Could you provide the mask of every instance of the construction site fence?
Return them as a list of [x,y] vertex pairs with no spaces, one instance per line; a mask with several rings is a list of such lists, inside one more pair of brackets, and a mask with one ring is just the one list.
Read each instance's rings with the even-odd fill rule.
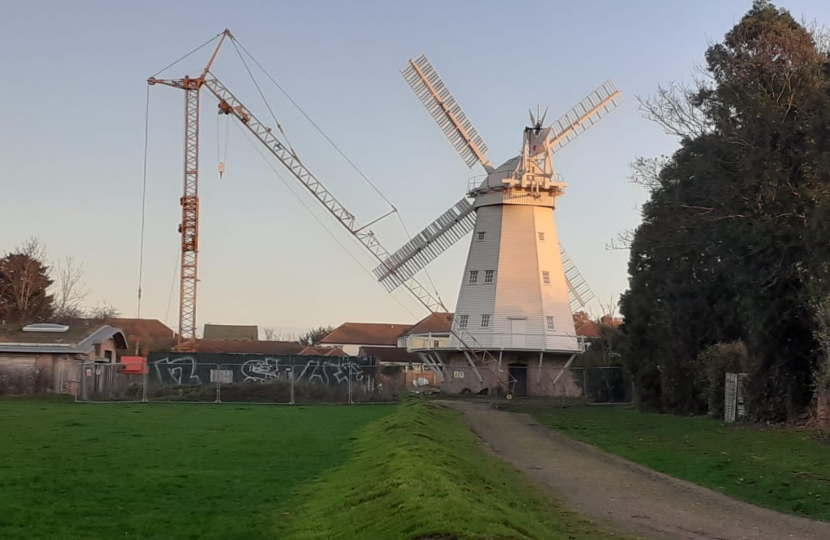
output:
[[79,365],[79,384],[76,389],[76,402],[157,402],[260,403],[294,405],[336,403],[348,404],[394,402],[411,393],[439,395],[570,398],[596,403],[627,403],[631,401],[631,379],[620,366],[576,368],[525,366],[512,366],[494,371],[482,366],[463,366],[434,369],[421,365],[378,365],[368,359],[316,357],[265,358],[255,357],[229,363],[202,363],[185,357],[152,359],[140,370],[118,363],[86,363]]

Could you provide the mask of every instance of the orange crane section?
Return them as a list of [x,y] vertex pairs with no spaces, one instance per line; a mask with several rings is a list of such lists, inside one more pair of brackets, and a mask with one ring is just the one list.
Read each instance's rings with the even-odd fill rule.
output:
[[219,51],[227,37],[233,37],[227,28],[222,33],[218,44],[200,77],[196,78],[185,77],[181,79],[157,79],[152,77],[147,81],[149,85],[161,84],[184,90],[185,94],[185,126],[184,181],[183,194],[180,200],[182,215],[179,231],[181,238],[180,291],[179,308],[179,325],[178,334],[179,348],[186,349],[196,340],[196,318],[198,275],[199,205],[198,186],[199,164],[199,117],[200,91]]

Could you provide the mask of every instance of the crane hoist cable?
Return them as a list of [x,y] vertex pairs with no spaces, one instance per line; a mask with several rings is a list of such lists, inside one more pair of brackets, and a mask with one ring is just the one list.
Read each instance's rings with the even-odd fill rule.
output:
[[[216,140],[217,148],[217,158],[219,177],[221,180],[226,169],[229,135],[229,124],[230,120],[227,115],[223,115],[224,119],[218,117],[216,122],[217,130]],[[222,136],[222,124],[224,121],[224,139]]]
[[[380,190],[337,145],[302,108],[244,46],[235,37],[231,36],[231,41],[266,106],[271,114],[273,120],[284,137],[295,158],[299,159],[288,141],[287,137],[266,99],[247,63],[239,50],[241,48],[251,60],[265,75],[270,81],[324,138],[346,161],[363,179],[390,207],[397,216],[408,240],[412,241],[412,237],[397,208]],[[423,270],[438,300],[443,302],[435,284],[428,270]]]
[[[235,123],[236,128],[241,132],[246,139],[297,201],[302,205],[315,220],[356,264],[370,276],[374,278],[372,270],[364,265],[346,246],[319,217],[305,201],[294,191],[293,184],[289,183],[270,159],[264,154],[259,146],[239,125]],[[389,295],[406,311],[415,319],[416,315],[394,295]]]

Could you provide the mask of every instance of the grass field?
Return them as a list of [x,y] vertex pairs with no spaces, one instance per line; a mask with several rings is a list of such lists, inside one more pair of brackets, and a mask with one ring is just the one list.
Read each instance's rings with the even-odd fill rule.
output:
[[562,509],[519,476],[517,472],[482,449],[456,412],[429,403],[411,402],[404,405],[334,406],[305,407],[117,404],[78,405],[59,400],[0,400],[0,537],[4,540],[156,539],[291,540],[329,539],[410,540],[415,538],[597,540],[610,537],[582,519]]
[[527,405],[511,408],[533,414],[539,421],[579,440],[593,444],[605,450],[664,473],[718,490],[730,496],[780,511],[802,515],[830,522],[830,444],[816,440],[816,432],[805,430],[764,429],[736,426],[704,418],[692,418],[640,413],[630,408],[577,406],[562,407]]
[[239,540],[272,539],[280,514],[275,510],[326,470],[346,462],[351,455],[352,439],[362,427],[395,411],[393,406],[317,407],[104,404],[80,405],[50,400],[0,400],[0,538],[7,539],[206,539]]

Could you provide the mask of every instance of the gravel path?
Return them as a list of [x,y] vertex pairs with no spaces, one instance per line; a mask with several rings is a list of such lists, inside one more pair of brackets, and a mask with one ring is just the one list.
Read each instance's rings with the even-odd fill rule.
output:
[[610,525],[621,532],[631,533],[655,540],[830,540],[830,523],[819,522],[780,513],[740,502],[708,489],[661,474],[567,437],[539,424],[528,415],[503,412],[484,404],[461,402],[443,402],[447,406],[462,411],[470,428],[497,454],[512,464],[529,478],[547,489],[585,516]]

